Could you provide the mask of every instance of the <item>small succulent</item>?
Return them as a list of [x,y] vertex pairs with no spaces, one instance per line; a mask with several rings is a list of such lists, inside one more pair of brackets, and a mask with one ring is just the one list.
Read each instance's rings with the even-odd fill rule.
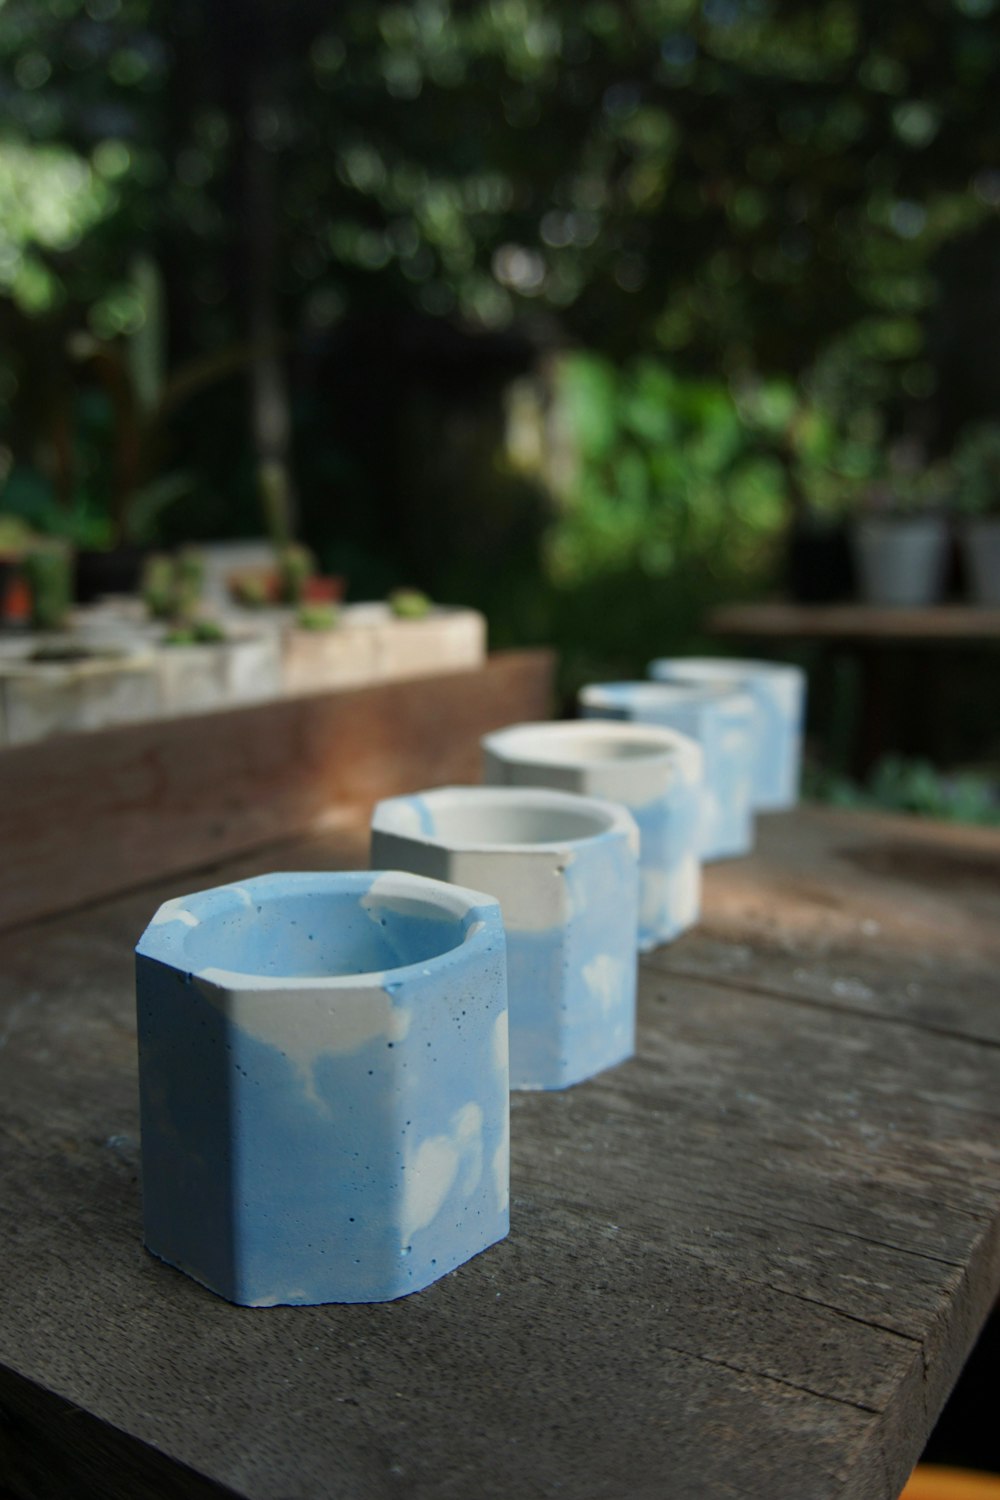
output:
[[174,622],[180,626],[194,616],[201,598],[204,575],[204,566],[200,554],[191,549],[185,549],[175,555],[153,554],[147,561],[143,574],[142,595],[152,618]]
[[432,602],[426,594],[418,590],[410,588],[403,588],[393,591],[388,598],[388,602],[393,614],[398,618],[414,620],[425,617],[432,610]]
[[223,643],[226,639],[226,634],[223,628],[215,621],[204,617],[188,621],[170,630],[163,639],[166,646],[180,646]]
[[229,590],[236,602],[245,608],[256,609],[265,608],[273,602],[273,595],[270,576],[265,570],[246,569],[231,576],[229,580]]
[[277,557],[280,596],[283,603],[295,605],[300,605],[304,602],[307,584],[315,574],[316,568],[315,557],[309,549],[299,544],[290,544],[280,548]]
[[36,541],[25,551],[21,563],[22,572],[29,586],[31,597],[31,624],[37,630],[55,630],[63,625],[71,607],[72,595],[72,557],[68,547],[57,541]]
[[339,622],[339,612],[334,605],[323,603],[305,604],[300,608],[296,617],[296,625],[303,630],[321,632],[332,630]]

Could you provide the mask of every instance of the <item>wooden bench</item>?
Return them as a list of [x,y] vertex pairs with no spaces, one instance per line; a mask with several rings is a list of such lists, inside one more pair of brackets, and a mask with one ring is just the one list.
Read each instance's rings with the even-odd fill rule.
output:
[[0,1484],[21,1500],[236,1496],[252,1500],[533,1500],[562,1494],[574,1500],[895,1499],[1000,1288],[1000,836],[978,830],[809,809],[761,820],[756,854],[709,870],[703,926],[643,961],[637,1058],[566,1093],[514,1095],[511,1237],[418,1296],[379,1306],[236,1310],[142,1250],[131,946],[162,897],[268,868],[366,864],[365,820],[239,857],[179,880],[177,876],[0,936]]

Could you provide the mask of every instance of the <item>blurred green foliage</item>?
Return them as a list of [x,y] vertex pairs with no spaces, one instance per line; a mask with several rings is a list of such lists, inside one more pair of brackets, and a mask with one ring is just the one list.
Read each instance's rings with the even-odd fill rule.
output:
[[[77,540],[167,539],[258,531],[269,495],[283,529],[294,508],[323,566],[350,571],[353,588],[377,593],[411,580],[434,596],[484,604],[500,641],[550,638],[574,654],[569,673],[638,667],[644,654],[690,643],[706,605],[773,580],[788,517],[851,504],[881,471],[885,435],[913,430],[941,448],[950,442],[933,331],[945,290],[941,255],[990,232],[1000,205],[1000,9],[994,0],[381,0],[244,0],[239,6],[170,0],[8,0],[0,6],[0,65],[7,80],[0,157],[0,506]],[[401,367],[418,325],[453,326],[470,345],[519,334],[526,350],[472,401],[463,374]],[[550,365],[538,453],[529,458],[498,416],[511,375],[530,376],[534,352],[574,349]],[[358,348],[378,370],[360,393]],[[254,456],[245,372],[255,373]]]
[[1000,803],[995,776],[974,772],[943,774],[926,761],[890,755],[878,763],[864,784],[820,770],[807,771],[804,790],[808,797],[852,810],[870,809],[911,813],[965,823],[1000,827]]
[[959,509],[971,515],[1000,515],[1000,423],[983,423],[968,429],[955,454],[956,499]]

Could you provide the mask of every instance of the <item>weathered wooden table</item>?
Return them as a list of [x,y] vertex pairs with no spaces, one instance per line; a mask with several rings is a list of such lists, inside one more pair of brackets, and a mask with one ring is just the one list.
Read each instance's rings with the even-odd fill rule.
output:
[[[755,857],[710,870],[703,927],[642,963],[640,1051],[633,1062],[563,1094],[514,1096],[511,1238],[420,1295],[386,1306],[236,1310],[147,1255],[140,1245],[136,1080],[130,945],[174,880],[0,937],[0,1485],[19,1497],[249,1496],[257,1500],[523,1500],[560,1495],[582,1500],[896,1497],[1000,1285],[1000,838],[978,831],[810,810],[763,820]],[[181,889],[265,868],[365,862],[364,835],[346,830],[240,859],[184,882]]]

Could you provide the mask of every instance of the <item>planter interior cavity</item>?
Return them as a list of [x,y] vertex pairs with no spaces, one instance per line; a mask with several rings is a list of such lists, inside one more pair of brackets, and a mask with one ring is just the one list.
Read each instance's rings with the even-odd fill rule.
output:
[[628,1058],[634,1049],[638,888],[638,831],[627,810],[608,802],[540,789],[459,787],[438,789],[377,804],[372,821],[372,862],[488,890],[500,900],[507,937],[512,1088],[562,1088]]
[[275,874],[169,901],[158,911],[136,949],[145,1237],[149,1250],[233,1302],[253,1306],[389,1300],[421,1289],[504,1236],[508,1228],[508,1089],[505,945],[499,907],[487,896],[406,874],[330,873]]
[[592,721],[514,725],[483,738],[485,780],[494,785],[543,786],[619,802],[628,808],[640,832],[640,894],[639,947],[645,951],[672,940],[696,922],[700,911],[701,877],[699,846],[703,759],[700,747],[691,739],[666,728]]
[[580,708],[585,718],[618,720],[667,727],[698,742],[704,758],[699,843],[701,858],[706,861],[748,854],[753,845],[753,804],[757,711],[753,697],[738,684],[728,679],[710,685],[635,681],[588,685],[579,694]]
[[753,807],[758,811],[776,811],[794,807],[798,799],[801,770],[807,678],[801,669],[791,664],[747,659],[690,657],[657,659],[649,665],[649,675],[658,682],[733,686],[750,694],[754,701],[756,719],[754,731]]

